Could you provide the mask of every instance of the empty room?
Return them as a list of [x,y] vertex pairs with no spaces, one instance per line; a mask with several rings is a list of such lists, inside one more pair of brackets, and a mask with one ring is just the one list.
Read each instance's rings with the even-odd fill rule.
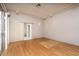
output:
[[79,4],[77,3],[0,3],[0,55],[3,56],[79,56]]

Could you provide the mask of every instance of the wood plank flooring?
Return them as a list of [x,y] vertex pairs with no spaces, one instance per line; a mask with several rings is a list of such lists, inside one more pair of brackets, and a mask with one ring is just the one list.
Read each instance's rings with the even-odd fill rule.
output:
[[[74,45],[67,44],[62,42],[58,42],[58,41],[57,42],[59,43],[55,45],[53,45],[52,47],[47,48],[45,46],[41,44],[41,42],[45,42],[45,41],[50,40],[45,38],[40,38],[40,39],[33,39],[33,40],[24,40],[24,41],[17,41],[17,42],[14,42],[10,44],[7,50],[5,50],[3,53],[2,56],[79,56],[79,46],[74,46]],[[56,42],[57,41],[51,40],[52,42]],[[53,44],[53,43],[52,43]],[[55,44],[55,43],[54,44]]]

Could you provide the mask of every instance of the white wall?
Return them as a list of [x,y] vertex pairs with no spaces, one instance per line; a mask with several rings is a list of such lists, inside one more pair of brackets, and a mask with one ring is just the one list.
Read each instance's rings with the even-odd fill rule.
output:
[[[35,18],[25,15],[19,14],[16,15],[15,13],[11,12],[10,23],[10,28],[9,26],[10,30],[9,28],[10,32],[9,31],[10,38],[9,36],[10,42],[12,42],[22,40],[23,40],[24,36],[23,37],[24,33],[22,31],[24,30],[23,26],[24,28],[23,23],[24,22],[29,23],[33,23],[33,24],[32,28],[33,26],[32,35],[33,38],[37,38],[42,37],[42,20]],[[40,26],[39,24],[40,22]]]
[[79,8],[75,8],[73,9],[67,10],[55,15],[56,16],[54,16],[50,18],[45,21],[45,30],[44,28],[45,32],[45,37],[46,37],[60,41],[72,44],[79,45]]
[[[10,33],[9,31],[10,35],[10,40],[11,42],[21,40],[23,40],[23,32],[20,31],[24,30],[21,28],[23,28],[23,24],[20,24],[21,22],[34,23],[33,26],[33,32],[32,30],[33,34],[32,33],[33,37],[33,38],[44,37],[42,36],[49,38],[64,42],[72,44],[79,45],[79,8],[75,8],[73,9],[67,10],[55,15],[52,17],[48,19],[43,22],[43,20],[42,20],[28,16],[19,14],[17,16],[15,13],[11,13],[10,22]],[[42,24],[40,25],[40,27],[38,23]]]

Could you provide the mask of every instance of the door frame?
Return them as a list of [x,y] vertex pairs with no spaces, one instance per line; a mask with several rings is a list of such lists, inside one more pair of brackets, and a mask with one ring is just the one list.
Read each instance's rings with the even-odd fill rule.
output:
[[[24,23],[24,40],[31,40],[32,38],[32,24],[30,23]],[[30,29],[29,27],[30,25]]]

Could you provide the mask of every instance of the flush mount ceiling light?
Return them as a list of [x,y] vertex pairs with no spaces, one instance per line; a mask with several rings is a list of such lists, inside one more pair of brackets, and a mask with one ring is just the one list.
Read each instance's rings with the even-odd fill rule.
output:
[[37,3],[39,4],[36,4],[36,7],[41,7],[41,4]]

